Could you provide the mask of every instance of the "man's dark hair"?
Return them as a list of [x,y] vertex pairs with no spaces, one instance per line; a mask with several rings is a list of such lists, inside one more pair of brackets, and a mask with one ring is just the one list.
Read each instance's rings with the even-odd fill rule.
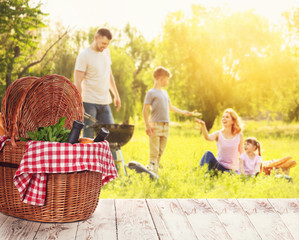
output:
[[108,38],[108,40],[111,40],[112,39],[112,35],[111,31],[107,28],[100,28],[97,30],[97,34],[101,36],[101,37],[105,37],[104,36]]

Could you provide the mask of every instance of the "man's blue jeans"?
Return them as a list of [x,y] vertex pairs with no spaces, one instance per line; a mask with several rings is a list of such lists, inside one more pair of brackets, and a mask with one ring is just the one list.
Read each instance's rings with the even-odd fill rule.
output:
[[[90,103],[83,102],[84,109],[86,113],[87,113],[99,121],[99,123],[104,124],[114,124],[114,122],[111,110],[109,105],[102,105]],[[84,137],[88,137],[93,139],[95,136],[94,129],[92,128],[87,128],[85,127],[91,126],[95,123],[93,122],[88,119],[84,118],[84,122],[83,135]],[[114,160],[118,159],[117,158],[116,153],[114,150],[111,150]]]
[[222,172],[227,171],[229,172],[231,170],[222,166],[217,160],[212,152],[208,151],[206,152],[205,152],[200,162],[200,166],[203,166],[204,164],[208,164],[208,171],[211,171],[212,169],[217,170]]

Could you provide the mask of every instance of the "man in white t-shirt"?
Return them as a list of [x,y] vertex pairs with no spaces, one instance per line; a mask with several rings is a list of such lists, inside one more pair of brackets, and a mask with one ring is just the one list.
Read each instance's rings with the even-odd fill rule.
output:
[[[109,90],[113,93],[114,99],[114,104],[117,108],[117,112],[121,106],[121,102],[111,69],[111,61],[110,52],[108,48],[112,35],[109,29],[105,28],[99,28],[96,33],[92,44],[78,55],[75,67],[75,73],[74,77],[76,86],[82,96],[85,111],[100,122],[104,124],[113,124],[113,118],[109,104],[112,102],[111,96]],[[94,136],[94,132],[92,128],[87,129],[84,127],[83,136],[93,138]],[[89,120],[85,119],[85,127],[92,124]]]
[[[114,122],[109,104],[113,101],[109,91],[110,89],[114,97],[114,104],[117,108],[118,112],[121,106],[121,102],[111,69],[111,58],[109,49],[107,48],[112,38],[112,35],[109,29],[105,28],[99,28],[95,34],[93,43],[79,54],[76,61],[74,79],[75,85],[82,96],[84,109],[86,113],[97,119],[100,123],[107,124],[113,124]],[[85,127],[93,124],[90,120],[86,119],[84,121],[85,124],[83,132],[84,137],[94,138],[94,132],[92,128],[87,128]],[[116,156],[115,152],[111,153]]]

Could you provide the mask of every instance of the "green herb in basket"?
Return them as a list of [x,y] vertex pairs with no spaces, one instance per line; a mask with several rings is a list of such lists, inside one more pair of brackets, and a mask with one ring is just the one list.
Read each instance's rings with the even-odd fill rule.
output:
[[27,139],[20,137],[20,140],[25,141],[33,140],[37,141],[41,141],[58,142],[64,143],[68,141],[68,136],[70,132],[70,130],[64,127],[63,127],[65,123],[66,117],[61,117],[58,122],[54,125],[46,127],[40,127],[36,130],[33,132],[27,132],[29,136],[30,139]]

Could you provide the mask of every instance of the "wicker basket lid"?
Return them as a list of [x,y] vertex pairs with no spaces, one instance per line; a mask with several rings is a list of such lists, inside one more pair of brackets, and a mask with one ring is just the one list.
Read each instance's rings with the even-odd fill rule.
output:
[[[33,131],[41,127],[52,125],[56,124],[61,117],[66,117],[65,127],[71,129],[74,120],[83,121],[83,108],[82,99],[80,94],[72,82],[63,76],[53,74],[38,78],[30,77],[25,80],[19,79],[14,82],[7,90],[2,102],[2,110],[4,105],[6,106],[5,113],[3,110],[4,126],[6,129],[6,134],[13,142],[21,137],[29,138],[28,137],[27,131]],[[19,100],[16,96],[19,96]]]
[[2,105],[1,109],[3,117],[3,124],[5,132],[5,135],[10,138],[12,134],[13,130],[16,126],[16,116],[24,100],[24,98],[27,92],[30,88],[31,84],[35,82],[38,78],[29,76],[29,77],[20,78],[9,85],[3,97],[2,101]]

